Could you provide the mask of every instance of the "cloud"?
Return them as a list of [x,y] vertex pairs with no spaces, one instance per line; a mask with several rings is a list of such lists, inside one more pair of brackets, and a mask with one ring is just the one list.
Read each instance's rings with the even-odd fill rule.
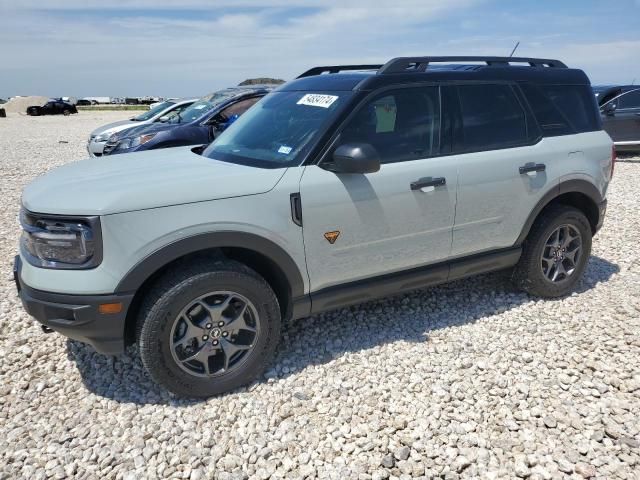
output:
[[574,15],[562,15],[549,3],[546,8],[538,7],[534,13],[522,12],[521,8],[490,0],[279,0],[217,0],[213,8],[210,0],[108,0],[100,1],[68,0],[0,0],[0,75],[0,97],[17,94],[72,95],[111,95],[116,96],[152,94],[169,96],[198,95],[256,76],[270,76],[288,79],[315,65],[342,63],[376,63],[400,55],[429,55],[466,54],[507,55],[517,40],[522,42],[517,54],[560,58],[572,65],[584,67],[599,82],[616,82],[634,75],[639,77],[637,38],[624,38],[622,27],[608,34],[592,27],[595,22],[601,27],[601,18],[583,8],[576,8]]

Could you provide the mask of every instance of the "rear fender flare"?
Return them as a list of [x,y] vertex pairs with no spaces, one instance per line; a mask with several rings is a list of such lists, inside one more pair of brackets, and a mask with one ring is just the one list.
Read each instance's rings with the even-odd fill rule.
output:
[[603,200],[600,192],[595,185],[585,180],[575,179],[563,182],[546,193],[536,205],[529,215],[520,235],[516,241],[515,245],[521,245],[525,240],[528,235],[531,228],[536,219],[545,207],[551,203],[555,199],[564,194],[576,192],[584,194],[598,206]]

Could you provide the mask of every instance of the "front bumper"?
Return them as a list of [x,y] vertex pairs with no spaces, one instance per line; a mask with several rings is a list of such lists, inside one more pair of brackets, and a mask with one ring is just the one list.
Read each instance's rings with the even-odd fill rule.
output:
[[[32,289],[23,283],[20,276],[21,264],[20,257],[16,255],[14,265],[14,278],[18,292],[26,312],[33,317],[46,328],[53,330],[69,338],[91,345],[99,353],[114,355],[123,352],[125,347],[125,323],[128,310],[134,295],[130,294],[100,295],[72,295],[48,292]],[[117,313],[99,313],[99,305],[121,303],[123,308]]]
[[94,140],[90,140],[87,144],[87,150],[90,156],[95,157],[99,157],[103,155],[104,148],[107,142],[97,142]]

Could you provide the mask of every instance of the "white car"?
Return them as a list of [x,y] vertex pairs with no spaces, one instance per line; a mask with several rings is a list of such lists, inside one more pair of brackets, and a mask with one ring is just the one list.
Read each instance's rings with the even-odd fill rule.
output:
[[98,157],[102,156],[104,148],[109,138],[114,134],[141,125],[164,121],[170,114],[178,113],[185,109],[195,102],[198,98],[190,98],[164,101],[145,112],[129,119],[111,123],[103,126],[91,132],[87,146],[88,153],[93,157]]

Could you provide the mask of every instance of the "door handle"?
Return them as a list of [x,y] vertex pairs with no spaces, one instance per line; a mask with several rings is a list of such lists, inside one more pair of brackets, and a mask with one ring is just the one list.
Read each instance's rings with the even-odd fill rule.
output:
[[519,167],[519,173],[521,174],[525,174],[531,172],[543,172],[546,170],[546,166],[547,165],[538,163],[539,164],[529,163]]
[[446,185],[446,179],[443,177],[438,177],[434,178],[430,177],[426,177],[410,183],[411,190],[419,190],[426,187],[437,187]]

